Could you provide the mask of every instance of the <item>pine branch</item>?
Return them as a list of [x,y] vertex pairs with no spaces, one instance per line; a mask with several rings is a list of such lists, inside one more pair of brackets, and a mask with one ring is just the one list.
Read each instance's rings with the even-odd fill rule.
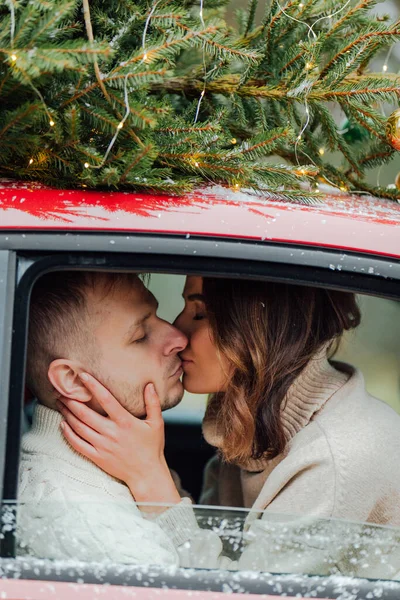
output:
[[251,30],[253,29],[256,10],[258,5],[258,0],[250,0],[249,4],[248,11],[247,21],[244,33],[244,37],[247,37]]
[[393,43],[397,41],[400,36],[400,29],[393,30],[372,31],[357,37],[338,52],[328,63],[323,69],[320,74],[320,79],[324,79],[328,73],[337,63],[342,58],[346,59],[346,53],[350,52],[355,46],[368,42],[368,43],[372,41],[375,43],[377,39],[390,38],[388,43],[392,42]]
[[[267,196],[283,190],[292,201],[317,201],[305,188],[321,176],[341,187],[362,189],[365,170],[389,161],[395,153],[385,140],[385,120],[377,107],[380,103],[400,100],[400,75],[395,73],[367,73],[371,58],[400,37],[400,23],[376,17],[370,10],[375,0],[359,0],[347,6],[345,0],[272,0],[261,26],[254,26],[257,0],[250,0],[246,14],[242,10],[240,35],[224,22],[224,1],[209,0],[200,21],[196,0],[161,0],[149,11],[147,0],[19,0],[14,3],[16,18],[14,45],[10,44],[10,14],[5,8],[0,8],[0,101],[3,109],[0,115],[0,173],[63,185],[182,192],[209,181],[235,188],[245,187]],[[323,160],[324,147],[343,158],[342,168],[332,166],[330,158]],[[350,132],[339,131],[337,111],[347,116]],[[148,26],[145,41],[142,34],[145,21]],[[276,164],[277,156],[290,164]],[[84,163],[101,168],[84,168]]]
[[360,13],[371,9],[379,0],[361,0],[358,4],[352,7],[339,18],[336,22],[326,34],[325,41],[329,40],[332,36],[336,35],[343,27],[351,25],[352,17],[359,17]]

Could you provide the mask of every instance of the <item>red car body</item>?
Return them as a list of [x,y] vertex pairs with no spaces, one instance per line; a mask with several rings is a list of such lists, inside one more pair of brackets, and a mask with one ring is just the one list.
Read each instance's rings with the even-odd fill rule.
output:
[[104,192],[81,190],[54,190],[37,185],[3,184],[0,188],[0,230],[33,230],[75,232],[81,231],[106,232],[136,232],[206,236],[226,238],[247,239],[306,245],[396,257],[400,257],[400,204],[394,201],[356,195],[349,196],[339,192],[322,195],[321,202],[311,206],[258,198],[221,188],[213,188],[192,193],[185,198],[122,192]]

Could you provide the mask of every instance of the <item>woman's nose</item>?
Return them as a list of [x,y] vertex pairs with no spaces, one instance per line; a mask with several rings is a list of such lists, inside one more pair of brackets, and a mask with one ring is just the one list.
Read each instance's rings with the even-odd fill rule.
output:
[[190,332],[189,331],[186,320],[181,312],[176,318],[173,323],[173,326],[182,332],[187,337],[189,337]]

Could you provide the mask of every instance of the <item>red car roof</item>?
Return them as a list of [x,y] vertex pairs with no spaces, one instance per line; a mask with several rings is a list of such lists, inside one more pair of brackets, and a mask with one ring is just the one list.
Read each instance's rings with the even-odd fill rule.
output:
[[400,257],[400,203],[374,198],[368,196],[346,195],[336,191],[324,194],[321,203],[312,206],[265,199],[215,186],[194,192],[184,197],[175,197],[129,192],[105,192],[81,190],[57,190],[34,184],[3,182],[0,186],[0,230],[29,230],[51,232],[59,231],[72,232],[86,231],[95,232],[137,232],[227,237],[240,239],[267,240],[334,248]]

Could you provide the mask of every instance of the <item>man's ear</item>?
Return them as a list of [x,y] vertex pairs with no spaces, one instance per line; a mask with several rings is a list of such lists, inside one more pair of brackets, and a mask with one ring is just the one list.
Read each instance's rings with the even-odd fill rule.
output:
[[50,365],[48,371],[48,378],[53,386],[62,396],[83,402],[88,402],[92,399],[92,395],[82,382],[78,374],[84,371],[76,361],[65,359],[55,359]]

